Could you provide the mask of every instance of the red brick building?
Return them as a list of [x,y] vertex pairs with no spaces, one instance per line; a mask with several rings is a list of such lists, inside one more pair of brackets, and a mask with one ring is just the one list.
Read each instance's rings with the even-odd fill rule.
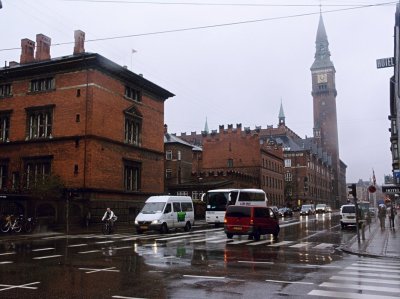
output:
[[[74,54],[50,59],[51,39],[41,34],[37,35],[35,53],[35,42],[24,38],[21,42],[22,52],[19,63],[13,62],[0,70],[0,89],[4,91],[0,96],[0,191],[2,199],[0,207],[2,213],[21,213],[45,218],[54,223],[65,223],[66,198],[70,204],[69,222],[79,222],[90,209],[93,221],[97,221],[107,207],[111,207],[122,221],[133,220],[137,209],[149,195],[164,193],[164,101],[174,95],[163,88],[95,53],[86,53],[84,49],[84,33],[76,30]],[[49,185],[49,181],[57,181],[55,189],[40,193],[37,189]]]

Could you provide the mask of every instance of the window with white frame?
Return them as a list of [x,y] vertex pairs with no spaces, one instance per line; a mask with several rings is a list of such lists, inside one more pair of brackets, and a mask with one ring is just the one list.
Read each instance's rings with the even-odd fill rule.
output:
[[292,174],[290,172],[286,172],[288,173],[285,173],[285,181],[292,181]]
[[44,181],[51,173],[51,158],[33,158],[31,159],[26,159],[25,162],[25,185],[27,189],[29,189],[35,186],[39,183]]
[[46,106],[48,107],[32,108],[26,108],[27,114],[27,120],[28,124],[27,133],[27,139],[51,138],[52,136],[53,110],[53,106]]
[[166,160],[172,160],[172,150],[167,150],[166,153]]
[[132,87],[126,86],[125,87],[125,97],[126,97],[133,100],[141,102],[141,94],[140,90]]
[[55,82],[54,78],[40,78],[42,79],[37,79],[31,80],[30,85],[30,91],[32,92],[36,92],[52,90],[55,88]]
[[285,166],[286,167],[291,167],[291,159],[286,159],[284,160]]
[[177,154],[177,160],[180,161],[182,157],[180,156],[182,156],[181,151],[178,151]]
[[141,141],[142,119],[142,115],[133,107],[131,107],[131,108],[125,111],[125,143],[131,144],[134,145],[139,146],[141,145]]
[[0,97],[8,97],[12,95],[12,91],[11,84],[1,84],[0,87]]
[[172,178],[172,169],[168,168],[166,170],[166,177],[167,179]]
[[189,192],[187,191],[177,191],[177,195],[180,196],[189,196]]

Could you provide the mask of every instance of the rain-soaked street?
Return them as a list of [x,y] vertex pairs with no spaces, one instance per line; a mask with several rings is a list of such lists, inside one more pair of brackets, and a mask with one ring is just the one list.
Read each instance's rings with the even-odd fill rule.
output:
[[[4,238],[0,239],[0,298],[221,298],[278,298],[282,296],[301,298],[316,298],[325,296],[343,298],[343,292],[350,292],[341,286],[344,282],[354,280],[360,267],[368,277],[368,269],[376,275],[377,259],[357,257],[340,252],[340,246],[355,236],[355,230],[349,229],[341,230],[337,213],[306,217],[295,217],[281,220],[281,232],[278,240],[274,240],[268,235],[262,237],[260,241],[248,240],[245,236],[227,239],[222,228],[198,226],[188,233],[181,231],[173,231],[164,235],[153,233],[138,235],[133,232],[121,232],[106,236],[100,234],[58,235],[26,238],[22,239]],[[376,287],[357,295],[381,296],[381,291]]]

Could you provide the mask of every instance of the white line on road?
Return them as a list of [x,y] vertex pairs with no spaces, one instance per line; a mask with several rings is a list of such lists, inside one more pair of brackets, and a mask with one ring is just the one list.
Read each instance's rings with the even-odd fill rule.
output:
[[238,263],[242,263],[255,264],[274,264],[273,262],[269,262],[255,261],[238,261]]
[[227,277],[223,277],[209,276],[205,276],[189,275],[183,275],[184,277],[191,278],[209,279],[215,279],[217,280],[224,279]]
[[16,288],[31,289],[37,289],[37,287],[32,287],[31,285],[35,284],[39,284],[41,282],[34,282],[30,283],[21,285],[12,285],[0,284],[0,287],[4,287],[6,288],[0,289],[0,291],[2,291],[8,290]]
[[14,262],[12,261],[3,261],[1,263],[0,261],[1,266],[3,264],[9,264]]
[[315,249],[322,249],[331,248],[335,245],[334,244],[328,243],[320,243],[319,245],[312,247]]
[[370,267],[351,266],[350,266],[345,268],[348,270],[354,270],[365,271],[382,272],[399,273],[400,273],[400,270],[390,269],[385,269]]
[[32,252],[36,252],[45,251],[53,250],[56,248],[40,248],[38,249],[33,249]]
[[381,292],[398,293],[400,292],[400,288],[389,287],[385,287],[373,285],[374,286],[368,285],[349,284],[337,283],[332,283],[326,282],[319,285],[321,287],[329,287],[339,289],[352,289],[365,291],[376,291]]
[[137,297],[128,297],[115,295],[113,296],[112,297],[112,298],[125,299],[145,299],[147,298]]
[[248,243],[253,241],[251,240],[238,240],[236,241],[231,242],[227,245],[234,245]]
[[116,241],[110,240],[106,241],[100,241],[94,243],[96,244],[102,244],[113,243]]
[[368,273],[357,271],[342,271],[337,274],[348,275],[352,275],[363,276],[379,278],[395,278],[400,279],[400,274],[389,274],[373,273]]
[[48,256],[36,257],[32,258],[35,259],[39,259],[37,260],[44,259],[53,258],[57,257],[61,257],[63,255],[50,255],[52,256]]
[[[376,295],[360,294],[335,291],[334,291],[313,290],[307,294],[310,295],[324,297],[328,297],[346,299],[376,299],[378,296]],[[379,295],[380,299],[398,299],[398,297],[391,296],[387,296]]]
[[7,255],[12,255],[17,253],[15,252],[7,252],[5,253],[1,253],[0,256]]
[[66,246],[71,248],[75,247],[81,247],[89,245],[87,244],[82,243],[80,244],[75,244]]
[[300,242],[300,243],[293,245],[292,245],[288,247],[295,248],[301,248],[309,246],[313,243],[309,242]]
[[87,271],[88,272],[84,272],[88,274],[100,272],[104,271],[105,272],[120,272],[119,270],[115,269],[117,267],[111,267],[107,268],[100,269],[86,268],[79,268],[79,270]]
[[353,266],[366,267],[372,267],[388,269],[399,269],[400,271],[400,266],[381,265],[379,265],[375,264],[371,265],[360,263],[356,263],[352,264]]
[[91,253],[100,252],[100,250],[92,250],[88,251],[84,251],[78,252],[80,254],[86,254]]
[[333,276],[329,278],[332,280],[338,280],[343,281],[341,280],[349,281],[353,281],[363,283],[374,283],[389,284],[393,284],[398,285],[400,281],[396,280],[377,279],[362,278],[354,277],[345,277],[337,276]]
[[273,242],[272,240],[268,239],[267,240],[263,240],[254,242],[247,244],[248,246],[252,246],[264,244],[269,243],[269,244]]
[[272,280],[264,280],[267,282],[281,283],[290,284],[299,284],[312,285],[315,283],[309,282],[304,282],[288,281]]
[[283,245],[287,245],[295,242],[291,241],[282,241],[277,243],[276,243],[268,245],[268,246],[273,247],[278,247]]

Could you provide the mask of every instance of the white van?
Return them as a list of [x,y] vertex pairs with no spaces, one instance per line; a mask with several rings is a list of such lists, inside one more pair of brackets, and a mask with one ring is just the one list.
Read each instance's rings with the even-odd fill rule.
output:
[[189,231],[194,224],[194,210],[192,198],[188,196],[174,196],[166,195],[164,196],[153,196],[147,199],[143,208],[137,216],[135,220],[135,227],[138,234],[142,233],[143,231],[152,230],[160,231],[162,233],[167,233],[170,228],[182,228],[186,231]]

